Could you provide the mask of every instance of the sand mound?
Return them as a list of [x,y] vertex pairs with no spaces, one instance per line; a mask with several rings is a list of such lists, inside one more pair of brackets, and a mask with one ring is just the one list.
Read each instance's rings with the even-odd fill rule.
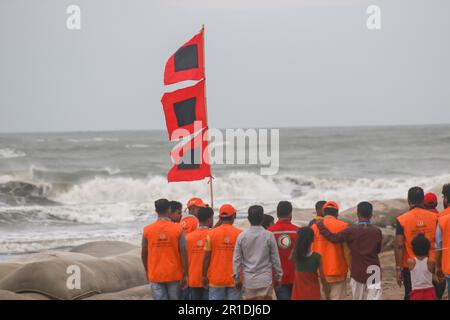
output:
[[90,242],[73,248],[69,251],[71,252],[80,253],[88,255],[95,257],[100,258],[117,255],[120,254],[125,253],[137,248],[137,247],[131,244],[125,242],[117,241],[98,241],[94,242]]
[[[377,200],[371,201],[374,209],[373,223],[381,227],[394,226],[395,218],[399,215],[407,211],[408,211],[408,204],[406,200],[402,199],[392,199],[388,200],[379,201]],[[347,220],[353,222],[357,221],[356,211],[356,207],[344,211],[340,213],[340,219]]]
[[[9,264],[1,269],[5,275],[0,279],[0,290],[6,290],[15,293],[37,293],[53,299],[79,299],[91,296],[96,294],[113,293],[147,284],[145,272],[140,259],[138,247],[133,250],[117,255],[100,258],[85,254],[73,252],[46,252],[19,258],[14,261],[14,265]],[[87,252],[99,255],[103,251],[108,254],[114,252],[118,247],[125,249],[128,244],[121,243],[119,247],[118,242],[114,241],[109,244],[103,242],[99,244],[91,243],[84,246]],[[70,280],[73,273],[67,272],[70,265],[80,269],[80,288],[71,289]]]

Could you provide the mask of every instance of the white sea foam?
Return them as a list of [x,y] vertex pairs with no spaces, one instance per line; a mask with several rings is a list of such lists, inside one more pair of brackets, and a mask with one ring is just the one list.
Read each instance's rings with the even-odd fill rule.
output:
[[[216,204],[230,201],[243,209],[248,205],[254,203],[266,204],[270,210],[280,200],[292,200],[295,206],[299,208],[311,208],[319,199],[338,201],[343,209],[354,206],[358,202],[364,200],[381,200],[395,198],[405,198],[408,189],[415,185],[421,186],[426,190],[434,188],[450,181],[450,175],[433,177],[389,178],[367,179],[349,179],[323,178],[295,175],[288,175],[272,177],[264,177],[254,173],[246,172],[234,172],[214,180],[214,188]],[[155,199],[164,198],[178,200],[184,203],[192,196],[198,196],[209,200],[209,187],[206,181],[184,182],[168,184],[166,178],[161,176],[152,176],[145,179],[137,179],[120,177],[96,178],[76,186],[68,191],[57,196],[56,201],[71,204],[119,203],[148,204],[151,208]]]
[[12,148],[4,148],[0,149],[0,158],[8,159],[15,158],[25,157],[26,156],[25,152],[19,151],[21,150],[16,150]]

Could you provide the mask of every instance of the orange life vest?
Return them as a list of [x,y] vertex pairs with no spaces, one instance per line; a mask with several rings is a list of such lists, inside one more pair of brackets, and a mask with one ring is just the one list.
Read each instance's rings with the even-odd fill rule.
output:
[[441,217],[445,216],[450,214],[450,207],[447,207],[447,208],[438,214],[438,218]]
[[450,220],[450,214],[448,214],[443,216],[439,217],[439,225],[441,230],[442,238],[442,270],[444,274],[449,275],[450,275]]
[[179,252],[179,239],[182,232],[182,228],[179,224],[164,220],[157,220],[157,221],[149,225],[144,228],[143,236],[147,239],[148,245],[148,258],[147,262],[148,278],[149,282],[169,282],[181,280],[183,275],[181,260]]
[[205,244],[209,229],[203,228],[198,228],[186,236],[187,248],[188,259],[189,269],[189,287],[193,288],[197,288],[202,287],[202,274],[203,260],[205,251],[204,250]]
[[[312,245],[312,250],[318,253],[322,256],[324,274],[328,277],[346,277],[348,271],[348,267],[344,252],[344,244],[336,244],[329,241],[321,234],[317,226],[315,223],[312,227],[314,234],[314,241]],[[324,225],[331,233],[339,233],[348,227],[348,224],[339,220],[332,216],[326,216],[323,220]]]
[[211,251],[211,256],[210,265],[208,271],[208,278],[209,282],[212,287],[229,287],[234,286],[233,271],[233,257],[235,245],[237,238],[242,231],[229,224],[223,224],[209,231],[207,242],[204,250]]
[[403,268],[406,268],[408,259],[414,259],[415,255],[414,255],[411,242],[419,233],[423,233],[430,242],[431,245],[430,250],[430,259],[435,259],[435,234],[437,223],[437,215],[425,209],[419,208],[415,208],[397,217],[397,219],[402,227],[404,232],[404,245],[405,249],[403,253]]

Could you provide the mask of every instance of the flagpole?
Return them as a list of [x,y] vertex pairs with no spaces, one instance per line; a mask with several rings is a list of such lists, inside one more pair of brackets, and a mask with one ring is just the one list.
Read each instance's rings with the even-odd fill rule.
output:
[[[207,91],[206,80],[206,69],[205,48],[206,43],[205,38],[205,26],[206,25],[202,24],[203,38],[203,44],[202,48],[203,52],[203,69],[205,88],[204,92],[205,96],[204,97],[205,104],[206,118],[208,124],[209,122],[208,117],[207,98],[206,89]],[[213,185],[213,181],[212,172],[208,183],[209,184],[210,198],[210,204],[212,209],[214,210],[214,202]],[[209,143],[208,146],[208,161],[210,161],[210,154]],[[209,135],[207,135],[208,141],[209,139]],[[211,169],[211,164],[210,166],[210,171]]]

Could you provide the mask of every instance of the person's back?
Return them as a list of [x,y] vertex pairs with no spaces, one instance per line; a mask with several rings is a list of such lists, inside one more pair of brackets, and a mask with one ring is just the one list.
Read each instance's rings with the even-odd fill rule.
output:
[[210,243],[211,259],[208,275],[209,283],[210,286],[234,286],[232,264],[234,250],[237,238],[242,231],[239,229],[229,224],[223,224],[209,231],[208,239],[209,245]]
[[[235,282],[238,287],[241,285],[240,280],[241,270],[243,270],[243,279],[244,299],[265,299],[263,300],[272,299],[273,293],[273,281],[278,287],[282,274],[281,265],[277,247],[274,236],[272,233],[264,229],[262,225],[264,215],[262,206],[255,205],[250,207],[248,211],[248,219],[251,225],[250,228],[245,231],[238,236],[233,257],[233,275]],[[272,275],[273,270],[275,275],[273,280]]]
[[290,300],[295,274],[295,265],[291,258],[291,254],[297,239],[297,235],[298,227],[291,223],[292,215],[292,206],[290,202],[281,200],[277,206],[277,213],[278,221],[272,226],[268,230],[274,234],[278,248],[283,274],[280,287],[276,289],[277,300]]
[[182,271],[178,243],[182,230],[181,226],[168,220],[157,220],[157,221],[145,227],[143,234],[148,242],[148,252],[149,256],[148,263],[148,278],[150,282],[168,282],[181,280]]
[[430,248],[431,246],[430,242],[423,233],[419,233],[411,242],[414,254],[413,258],[408,259],[407,264],[411,274],[411,285],[412,289],[410,293],[410,300],[437,300],[436,291],[433,282],[433,275],[435,272],[435,262],[429,259]]
[[396,229],[395,252],[397,282],[400,286],[403,283],[405,291],[404,299],[409,300],[411,289],[411,274],[408,265],[408,260],[415,257],[412,246],[412,240],[419,234],[424,234],[430,243],[431,248],[430,257],[433,261],[435,258],[435,238],[437,223],[437,215],[424,208],[424,199],[425,197],[423,189],[419,187],[413,187],[408,190],[408,202],[410,207],[409,211],[397,217]]
[[403,229],[404,243],[405,250],[403,256],[403,267],[407,268],[407,260],[414,258],[411,242],[417,234],[423,233],[430,242],[431,244],[430,258],[434,260],[434,252],[435,234],[437,222],[437,216],[428,210],[418,207],[414,207],[409,211],[397,217],[397,219],[400,225],[398,228]]
[[213,224],[213,210],[208,207],[202,207],[198,213],[199,227],[186,236],[186,244],[188,257],[189,271],[189,277],[188,281],[189,289],[189,295],[191,300],[208,300],[208,289],[203,288],[202,279],[202,274],[203,262],[205,253],[204,249],[209,231]]
[[349,235],[346,240],[349,248],[352,259],[351,260],[351,276],[359,282],[366,283],[368,277],[367,268],[373,265],[380,266],[379,256],[377,255],[381,252],[382,238],[382,233],[380,229],[372,224],[357,224],[355,225],[349,226]]
[[[344,244],[331,242],[324,237],[320,232],[316,224],[311,227],[314,233],[314,241],[312,245],[312,250],[319,253],[322,257],[323,271],[330,286],[330,300],[339,300],[344,299],[346,292],[346,280],[348,271],[348,267]],[[324,212],[325,216],[323,220],[324,225],[331,233],[338,233],[344,230],[348,227],[348,224],[337,219],[339,207],[335,202],[327,202],[324,206]]]
[[143,233],[141,257],[152,289],[154,300],[179,299],[181,286],[184,286],[187,278],[187,260],[184,235],[180,225],[171,221],[169,217],[169,201],[165,199],[160,199],[155,202],[155,207],[158,214],[157,221],[145,227]]
[[[333,282],[333,277],[341,279],[343,276],[345,279],[348,269],[347,262],[345,256],[344,248],[343,244],[336,244],[329,241],[321,234],[316,224],[312,226],[314,233],[314,241],[312,247],[313,251],[317,252],[322,256],[325,276],[329,282]],[[324,225],[331,233],[339,233],[348,227],[347,223],[339,220],[335,217],[330,215],[326,215],[323,220]]]

